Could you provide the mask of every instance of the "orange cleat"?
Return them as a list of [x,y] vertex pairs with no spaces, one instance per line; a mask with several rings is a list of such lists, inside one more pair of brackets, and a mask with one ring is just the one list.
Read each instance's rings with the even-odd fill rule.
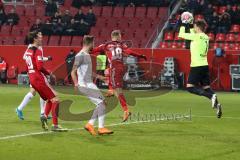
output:
[[84,129],[90,133],[91,135],[95,136],[96,134],[94,127],[94,126],[88,123],[88,124],[85,125]]
[[98,130],[98,134],[101,135],[107,135],[115,133],[114,132],[106,128],[99,128]]
[[131,115],[131,111],[130,113],[127,109],[127,111],[124,111],[123,118],[123,122],[126,122]]

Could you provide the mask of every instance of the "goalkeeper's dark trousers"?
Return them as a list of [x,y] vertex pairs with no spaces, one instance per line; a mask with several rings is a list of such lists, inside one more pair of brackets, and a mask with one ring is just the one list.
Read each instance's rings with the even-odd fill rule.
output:
[[211,88],[204,89],[195,87],[187,87],[187,91],[193,94],[206,97],[209,99],[212,99],[212,96],[215,94],[214,91],[213,92]]

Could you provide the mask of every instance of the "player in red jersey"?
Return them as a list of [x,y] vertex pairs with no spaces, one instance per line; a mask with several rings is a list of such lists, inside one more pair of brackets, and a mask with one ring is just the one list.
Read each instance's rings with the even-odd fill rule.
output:
[[131,113],[129,110],[127,103],[122,90],[123,86],[124,66],[123,60],[123,56],[131,55],[134,56],[145,59],[146,61],[146,57],[145,55],[141,55],[135,52],[128,48],[128,46],[121,41],[121,34],[120,30],[116,30],[112,31],[111,36],[112,41],[105,44],[103,44],[93,49],[93,54],[98,54],[96,53],[104,52],[107,56],[110,66],[110,82],[114,91],[115,96],[119,99],[121,105],[123,110],[124,110],[123,118],[123,122],[127,121]]
[[29,47],[25,53],[25,61],[27,66],[29,79],[30,81],[31,86],[37,91],[42,99],[46,101],[45,111],[43,116],[41,116],[42,127],[44,130],[48,130],[47,119],[48,116],[51,110],[52,113],[52,120],[53,122],[52,131],[67,131],[67,129],[62,128],[58,123],[58,115],[59,99],[56,95],[56,93],[52,88],[48,82],[46,77],[44,76],[48,75],[52,75],[43,67],[43,56],[42,52],[43,51],[38,48],[42,45],[42,33],[38,31],[34,31],[29,33],[28,38],[29,42],[33,45]]

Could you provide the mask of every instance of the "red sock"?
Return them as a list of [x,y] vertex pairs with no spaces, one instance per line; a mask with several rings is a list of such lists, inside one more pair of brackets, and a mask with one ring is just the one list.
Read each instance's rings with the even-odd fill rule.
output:
[[58,116],[59,102],[55,102],[53,103],[52,104],[52,120],[54,125],[58,125]]
[[48,101],[45,106],[45,110],[44,113],[47,118],[52,108],[52,104],[51,101]]
[[120,94],[118,97],[119,100],[123,110],[126,111],[128,110],[128,106],[127,105],[126,100],[123,94]]

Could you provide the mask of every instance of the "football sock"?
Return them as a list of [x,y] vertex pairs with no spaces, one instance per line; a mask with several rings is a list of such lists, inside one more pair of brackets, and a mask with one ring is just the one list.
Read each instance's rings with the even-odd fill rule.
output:
[[21,103],[18,107],[18,110],[22,111],[23,109],[30,101],[34,96],[31,92],[28,92],[25,96]]
[[213,94],[205,91],[206,90],[200,89],[202,88],[191,87],[187,87],[188,92],[189,92],[193,94],[195,94],[201,96],[208,97],[206,98],[211,99]]
[[52,121],[55,126],[58,125],[58,116],[59,102],[55,102],[53,103],[52,104]]
[[95,122],[98,116],[98,107],[96,107],[95,110],[94,110],[91,118],[88,122],[89,124],[94,125]]
[[44,109],[45,107],[44,112],[44,113],[47,118],[52,108],[52,102],[51,101],[47,101],[47,104],[46,102]]
[[45,102],[40,96],[40,114],[44,114],[45,106]]
[[99,104],[98,104],[97,108],[98,112],[98,128],[104,128],[104,124],[105,112],[105,107],[106,109],[104,102],[103,102]]
[[122,107],[123,110],[126,111],[128,110],[128,106],[127,105],[126,100],[123,94],[119,94],[118,98]]

